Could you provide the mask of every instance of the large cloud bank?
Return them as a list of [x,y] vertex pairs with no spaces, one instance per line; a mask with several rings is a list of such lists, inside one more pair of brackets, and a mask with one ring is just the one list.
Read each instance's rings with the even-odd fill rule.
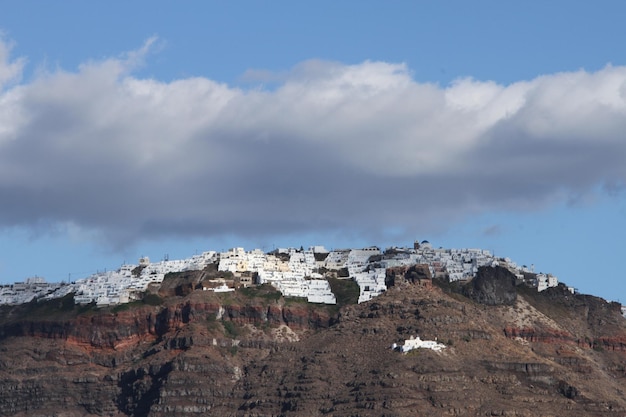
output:
[[63,224],[98,233],[115,243],[154,236],[214,236],[226,233],[258,238],[272,235],[343,230],[377,236],[391,230],[413,234],[443,226],[464,216],[496,209],[527,210],[586,193],[601,186],[620,187],[626,180],[626,67],[608,67],[593,73],[580,71],[547,75],[509,85],[463,78],[446,87],[415,81],[406,65],[372,61],[354,65],[315,61],[305,62],[288,71],[273,88],[236,88],[204,78],[188,78],[165,83],[132,75],[145,49],[114,59],[86,63],[75,71],[57,70],[38,73],[32,80],[21,81],[25,60],[11,57],[9,44],[0,41],[0,226],[55,227]]

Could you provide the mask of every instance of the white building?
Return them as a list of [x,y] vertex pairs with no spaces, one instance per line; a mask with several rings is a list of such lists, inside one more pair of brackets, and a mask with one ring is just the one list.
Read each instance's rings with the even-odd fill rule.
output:
[[385,268],[376,268],[370,271],[358,272],[351,276],[359,286],[360,292],[358,303],[366,302],[380,295],[387,290],[385,282],[386,272]]
[[332,292],[329,284],[327,280],[323,279],[312,279],[308,281],[308,286],[307,301],[311,303],[336,304],[336,297]]
[[537,288],[538,292],[544,291],[548,288],[552,287],[556,287],[558,284],[558,278],[550,274],[537,274],[536,278],[537,280]]
[[346,249],[347,250],[334,250],[329,253],[325,260],[325,266],[327,269],[336,270],[340,269],[346,266],[346,264],[350,250]]
[[435,340],[421,340],[419,336],[415,337],[411,336],[410,339],[405,340],[404,344],[399,346],[395,343],[392,344],[391,348],[395,350],[399,350],[405,354],[410,351],[416,349],[424,348],[425,349],[430,349],[439,352],[447,347],[443,344],[439,343]]

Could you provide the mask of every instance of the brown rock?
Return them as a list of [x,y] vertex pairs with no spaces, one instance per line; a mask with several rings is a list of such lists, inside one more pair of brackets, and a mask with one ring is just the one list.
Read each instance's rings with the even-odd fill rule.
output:
[[[171,296],[161,306],[134,305],[123,311],[108,309],[48,314],[38,318],[24,307],[4,312],[0,330],[0,415],[33,416],[180,416],[205,415],[234,416],[474,416],[478,415],[553,416],[626,415],[626,350],[626,322],[610,304],[596,298],[569,294],[520,292],[512,304],[484,305],[456,293],[448,294],[437,288],[428,289],[407,283],[402,283],[369,303],[347,306],[334,315],[332,307],[287,301],[266,290],[220,294],[195,290],[184,296]],[[404,355],[389,348],[415,335],[447,344],[441,353],[422,348]]]

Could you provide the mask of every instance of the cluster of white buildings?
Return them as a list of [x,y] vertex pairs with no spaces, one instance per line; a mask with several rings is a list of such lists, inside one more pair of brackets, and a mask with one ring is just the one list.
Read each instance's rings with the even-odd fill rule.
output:
[[551,287],[558,286],[558,278],[552,274],[534,273],[534,266],[528,267],[526,265],[520,266],[509,258],[496,258],[489,250],[468,248],[460,249],[433,248],[429,241],[415,242],[413,249],[397,248],[386,252],[394,254],[388,259],[383,259],[380,264],[386,268],[419,264],[428,264],[432,277],[448,278],[450,282],[473,279],[479,268],[485,266],[501,266],[506,268],[511,272],[521,281],[525,281],[525,274],[528,273],[534,276],[533,281],[527,283],[541,291]]
[[387,252],[392,254],[381,261],[381,265],[386,268],[424,264],[428,265],[433,277],[447,277],[451,281],[467,280],[473,278],[477,272],[479,267],[501,265],[508,268],[517,275],[521,275],[524,271],[508,258],[498,259],[493,256],[490,251],[481,249],[456,249],[434,248],[427,240],[420,243],[415,242],[413,249],[401,248],[393,248]]
[[125,303],[134,300],[134,295],[145,291],[150,284],[162,282],[166,274],[194,270],[201,270],[211,263],[215,262],[217,255],[215,251],[208,251],[190,258],[179,260],[171,260],[165,259],[161,261],[152,263],[147,257],[140,258],[138,265],[125,264],[115,271],[111,271],[94,274],[86,278],[79,280],[72,284],[75,288],[75,302],[81,304],[95,302],[99,305],[109,305]]
[[[73,292],[77,303],[84,304],[94,302],[100,305],[127,303],[146,290],[150,284],[162,282],[166,274],[191,270],[202,270],[210,264],[216,264],[219,271],[227,271],[240,278],[240,284],[245,285],[270,283],[286,297],[302,297],[313,303],[336,304],[336,299],[326,278],[330,275],[355,281],[360,288],[359,303],[370,300],[387,290],[385,282],[387,268],[424,264],[428,266],[433,277],[448,277],[450,281],[472,279],[480,266],[505,266],[521,279],[533,268],[520,267],[508,258],[495,258],[488,250],[474,249],[436,249],[427,241],[414,243],[412,248],[390,248],[383,252],[377,247],[354,249],[327,250],[322,246],[313,246],[307,249],[279,249],[269,253],[256,249],[249,251],[239,247],[221,253],[210,251],[182,260],[165,260],[153,263],[147,258],[141,258],[138,265],[123,265],[116,271],[100,272],[72,283],[49,284],[40,278],[31,278],[26,281],[0,287],[0,304],[20,304],[36,299],[58,298]],[[531,283],[540,291],[558,284],[558,280],[552,275],[536,274],[536,282]],[[220,291],[226,290],[223,284]]]
[[445,345],[436,341],[438,340],[422,340],[419,336],[415,337],[411,336],[410,339],[405,340],[403,345],[398,345],[394,342],[391,347],[394,350],[398,350],[405,354],[412,350],[417,349],[430,349],[438,352],[445,349]]
[[44,278],[38,277],[31,277],[22,282],[17,282],[10,285],[5,285],[0,287],[0,305],[4,304],[13,305],[27,303],[35,299],[45,299],[60,298],[72,292],[73,288],[64,283],[47,283]]
[[331,251],[326,250],[323,246],[313,246],[308,249],[279,249],[270,254],[265,254],[257,249],[247,253],[243,248],[236,248],[220,255],[219,270],[240,273],[247,271],[257,273],[257,284],[269,283],[279,290],[286,297],[304,297],[310,302],[330,304],[336,304],[336,300],[327,280],[321,271],[332,271],[336,275],[338,270],[342,269],[348,272],[345,278],[352,278],[359,284],[360,290],[359,302],[366,301],[386,290],[384,269],[379,269],[375,272],[364,272],[370,265],[368,261],[372,255],[380,255],[381,251],[377,248],[354,249]]
[[48,283],[42,278],[37,277],[28,279],[24,282],[20,282],[0,287],[0,304],[20,304],[32,301],[34,299],[49,299],[62,297],[70,293],[74,293],[74,301],[79,304],[86,304],[94,302],[101,306],[125,303],[133,300],[135,295],[146,291],[149,284],[162,282],[165,275],[171,272],[179,272],[189,270],[201,270],[217,259],[217,252],[211,251],[182,260],[165,260],[153,263],[147,258],[141,258],[138,265],[123,264],[118,270],[99,272],[72,283]]
[[269,283],[279,290],[286,297],[302,297],[314,303],[336,304],[336,300],[327,280],[317,272],[319,268],[315,254],[324,254],[329,253],[322,247],[312,247],[307,250],[285,249],[280,249],[268,255],[257,249],[247,252],[242,248],[234,248],[226,252],[220,253],[218,271],[228,271],[236,275],[248,272],[256,274],[256,284]]

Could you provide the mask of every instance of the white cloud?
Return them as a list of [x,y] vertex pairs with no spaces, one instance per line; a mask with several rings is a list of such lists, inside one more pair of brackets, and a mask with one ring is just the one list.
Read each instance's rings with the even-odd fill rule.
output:
[[12,61],[10,59],[10,54],[13,47],[13,43],[7,41],[2,38],[2,34],[0,32],[0,93],[6,85],[20,80],[26,60],[23,56]]
[[[526,209],[587,192],[601,184],[617,185],[626,183],[626,141],[626,68],[609,66],[592,74],[582,71],[548,75],[508,85],[463,78],[446,87],[416,82],[406,65],[369,61],[355,65],[318,61],[307,61],[277,76],[264,73],[263,77],[279,82],[271,89],[233,87],[200,77],[166,82],[134,77],[131,70],[141,63],[155,41],[151,39],[139,50],[119,58],[86,63],[73,72],[59,70],[38,75],[34,80],[0,89],[0,225],[67,224],[103,233],[116,242],[154,235],[234,233],[260,237],[283,233],[345,229],[375,235],[388,230],[425,231],[472,213],[498,208]],[[8,59],[9,44],[0,41],[0,80],[18,80],[25,61]]]

